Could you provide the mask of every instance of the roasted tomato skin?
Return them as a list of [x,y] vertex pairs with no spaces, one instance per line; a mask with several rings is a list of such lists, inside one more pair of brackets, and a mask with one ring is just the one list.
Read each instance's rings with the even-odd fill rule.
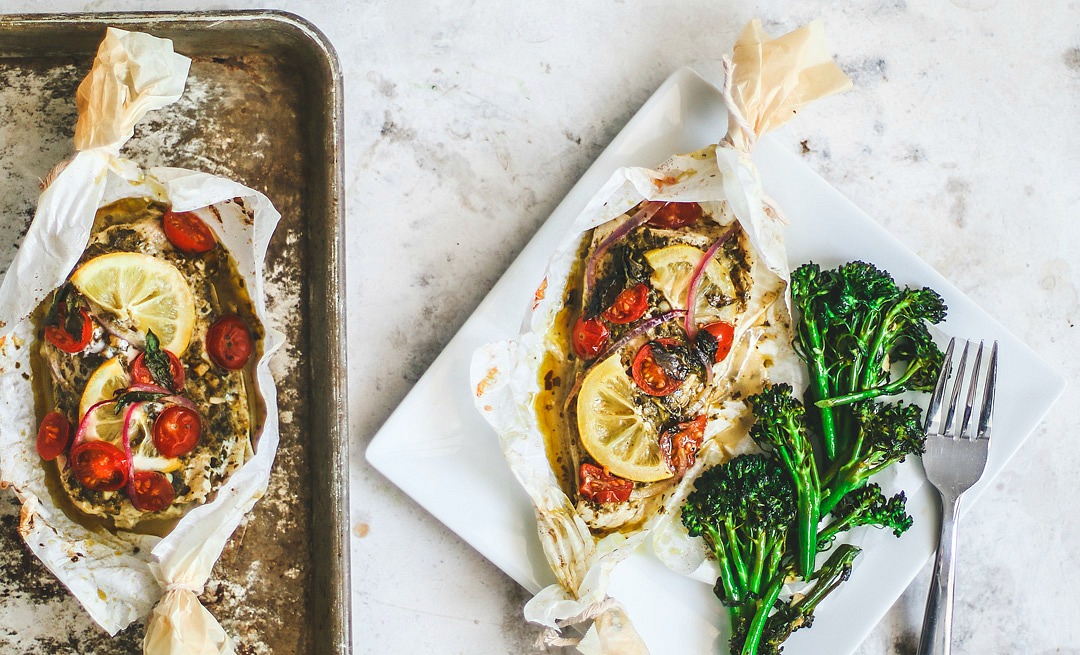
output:
[[166,509],[171,506],[175,498],[175,490],[165,475],[157,471],[138,471],[133,474],[127,490],[130,501],[137,510],[144,512],[158,512]]
[[667,430],[661,435],[659,443],[661,453],[670,469],[674,472],[677,477],[681,477],[696,462],[696,455],[703,442],[707,416],[703,414],[693,420],[680,423],[672,429]]
[[71,449],[69,462],[76,477],[83,486],[94,491],[116,491],[124,487],[128,480],[129,466],[126,456],[117,446],[104,441],[85,441]]
[[46,414],[39,427],[37,434],[37,450],[42,459],[48,461],[53,460],[65,451],[71,439],[72,429],[69,421],[61,412],[53,411]]
[[579,494],[583,497],[598,503],[605,503],[626,502],[629,498],[633,489],[633,482],[629,480],[615,476],[606,470],[596,465],[586,462],[581,465],[579,472]]
[[221,367],[231,370],[238,370],[245,366],[253,351],[253,343],[250,331],[245,321],[235,314],[229,314],[221,317],[211,325],[207,333],[206,344],[207,351],[213,361]]
[[173,458],[182,456],[190,452],[198,445],[201,435],[201,418],[196,412],[189,408],[178,405],[171,405],[162,411],[155,420],[152,429],[152,439],[155,447],[164,457]]
[[639,388],[649,395],[658,397],[667,396],[674,392],[681,386],[683,381],[672,377],[658,364],[653,355],[653,341],[641,347],[635,356],[631,368],[632,378]]
[[714,361],[719,362],[726,358],[731,351],[734,341],[734,326],[728,322],[720,321],[708,325],[701,329],[710,333],[717,341],[717,348]]
[[65,329],[66,319],[64,310],[60,311],[59,325],[49,325],[45,327],[44,334],[47,341],[57,348],[67,353],[76,354],[80,352],[90,343],[93,333],[93,323],[89,314],[86,310],[79,309],[82,320],[82,328],[80,334],[74,336]]
[[678,229],[693,224],[703,216],[703,211],[700,205],[694,202],[670,202],[663,207],[648,221],[649,225],[665,229]]
[[647,285],[639,283],[621,292],[609,308],[602,313],[603,318],[614,324],[626,324],[636,321],[644,315],[648,308],[648,299],[649,289]]
[[[145,362],[145,355],[141,352],[132,362],[130,374],[134,383],[139,384],[157,384]],[[166,350],[164,351],[167,355],[170,363],[170,369],[173,377],[175,390],[179,391],[183,389],[186,377],[184,366],[176,355]]]
[[199,255],[210,251],[216,243],[213,233],[207,225],[193,212],[175,212],[168,210],[162,220],[163,229],[167,238],[176,248],[189,255]]
[[575,323],[572,334],[572,344],[575,354],[580,358],[587,361],[593,359],[602,352],[609,340],[610,334],[608,328],[599,317],[586,318],[582,315]]

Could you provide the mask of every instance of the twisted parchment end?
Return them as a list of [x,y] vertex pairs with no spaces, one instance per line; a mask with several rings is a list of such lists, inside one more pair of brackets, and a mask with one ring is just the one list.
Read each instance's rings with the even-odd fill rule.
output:
[[75,132],[75,148],[80,151],[102,148],[118,153],[123,144],[133,136],[135,126],[147,112],[163,107],[179,99],[183,92],[191,60],[174,52],[171,40],[109,27],[100,45],[91,71],[78,87],[76,100],[79,114]]
[[144,652],[162,655],[235,655],[235,644],[215,619],[200,603],[194,590],[181,587],[167,589],[164,597],[148,619],[144,643]]
[[743,30],[734,46],[729,73],[729,87],[725,89],[730,111],[727,141],[740,150],[749,151],[758,137],[785,124],[795,116],[799,108],[808,103],[851,88],[852,82],[833,61],[828,52],[822,22],[818,20],[773,40],[764,32],[759,19],[753,19]]

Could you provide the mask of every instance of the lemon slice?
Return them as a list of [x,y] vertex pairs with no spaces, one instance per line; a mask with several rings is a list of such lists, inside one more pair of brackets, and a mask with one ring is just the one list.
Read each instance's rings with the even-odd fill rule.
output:
[[124,421],[124,413],[115,414],[115,404],[111,403],[92,410],[94,415],[83,418],[88,423],[84,439],[88,441],[102,440],[122,448],[122,433]]
[[99,256],[82,265],[71,277],[71,281],[82,294],[106,310],[120,317],[141,334],[153,330],[160,340],[161,347],[178,356],[184,352],[190,340],[196,316],[193,294],[182,273],[168,262],[140,253],[117,252]]
[[596,461],[617,476],[640,482],[651,482],[669,478],[674,475],[665,462],[659,449],[657,427],[642,412],[641,407],[634,402],[640,394],[622,366],[619,355],[615,354],[596,366],[585,378],[578,397],[577,418],[580,437],[585,448]]
[[[689,245],[678,244],[645,252],[645,259],[653,270],[650,280],[653,287],[661,292],[674,309],[688,309],[687,297],[694,270],[705,255],[704,251]],[[731,322],[736,312],[735,302],[719,309],[708,302],[708,297],[718,293],[731,298],[736,297],[736,290],[723,266],[713,257],[706,266],[696,294],[695,317],[699,324],[725,320]]]
[[118,357],[114,357],[101,365],[91,374],[80,400],[80,406],[79,413],[80,419],[94,404],[104,400],[114,399],[116,391],[126,388],[130,385],[131,380],[129,375],[121,363]]

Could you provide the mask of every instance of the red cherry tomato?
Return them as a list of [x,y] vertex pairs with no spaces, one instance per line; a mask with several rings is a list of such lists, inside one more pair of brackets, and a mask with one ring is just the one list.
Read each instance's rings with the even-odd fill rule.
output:
[[80,334],[74,335],[68,332],[66,328],[66,310],[60,309],[58,325],[50,325],[45,327],[44,333],[46,340],[62,351],[74,354],[82,351],[91,341],[93,330],[93,324],[88,312],[84,310],[79,310],[82,320],[82,328]]
[[166,236],[173,245],[183,252],[190,255],[202,254],[211,250],[216,242],[214,235],[208,226],[193,212],[174,212],[170,210],[166,212],[163,218],[163,228]]
[[604,348],[607,344],[610,336],[608,329],[598,317],[587,318],[583,316],[578,318],[573,328],[572,341],[575,354],[583,360],[589,360],[595,358]]
[[602,313],[602,317],[615,324],[627,324],[637,320],[644,315],[648,307],[648,296],[649,288],[644,284],[640,283],[621,292],[610,307]]
[[127,489],[129,498],[136,509],[143,512],[157,512],[169,508],[175,499],[175,492],[172,485],[163,473],[155,471],[139,471],[134,473]]
[[[132,362],[130,374],[134,383],[139,384],[157,384],[145,362],[145,355],[141,352]],[[185,382],[185,369],[179,359],[172,353],[166,350],[170,365],[170,369],[175,384],[174,386],[175,390],[182,390]]]
[[37,450],[42,459],[49,461],[53,460],[67,448],[71,438],[71,425],[67,418],[59,412],[53,411],[46,414],[39,427],[37,434]]
[[172,405],[161,412],[155,421],[152,430],[152,437],[154,445],[163,456],[173,458],[184,455],[192,451],[198,443],[201,435],[201,419],[197,413],[189,408],[178,405]]
[[73,448],[70,454],[70,464],[76,477],[84,487],[97,491],[115,491],[123,488],[128,479],[129,463],[123,451],[113,444],[103,441],[84,441]]
[[676,428],[665,432],[661,435],[659,443],[661,453],[670,469],[679,477],[696,462],[696,455],[704,439],[704,432],[707,420],[707,415],[702,415],[693,420],[678,424]]
[[734,325],[723,321],[706,325],[703,329],[711,334],[717,340],[717,348],[715,358],[716,363],[722,361],[730,352],[732,348],[734,339]]
[[580,468],[579,475],[579,494],[583,497],[598,503],[605,503],[624,502],[628,500],[633,489],[633,482],[613,475],[605,469],[590,463],[583,463]]
[[252,354],[253,348],[252,338],[246,323],[237,315],[226,315],[217,320],[208,330],[206,342],[207,350],[212,360],[217,364],[227,369],[234,370],[243,368]]
[[652,396],[666,396],[677,390],[683,382],[672,377],[657,363],[653,355],[653,346],[651,342],[640,348],[633,361],[631,371],[635,383],[646,393]]
[[663,207],[647,222],[653,226],[666,229],[678,229],[692,224],[702,217],[703,213],[701,206],[697,203],[691,202],[670,202]]

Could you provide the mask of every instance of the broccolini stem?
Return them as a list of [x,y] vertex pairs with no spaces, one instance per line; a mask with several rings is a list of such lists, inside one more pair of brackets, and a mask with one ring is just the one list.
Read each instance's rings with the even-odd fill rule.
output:
[[727,544],[729,544],[729,558],[740,589],[745,592],[750,589],[747,565],[744,559],[740,541],[734,527],[729,520],[724,522],[727,534]]
[[882,319],[871,344],[867,351],[868,355],[868,360],[859,382],[859,387],[864,389],[876,386],[878,378],[883,370],[883,365],[885,353],[885,346],[887,339],[894,329],[894,318],[910,304],[910,300],[906,298],[898,302],[886,312]]
[[817,400],[814,404],[820,408],[833,407],[852,404],[864,400],[872,399],[881,396],[893,395],[905,391],[905,385],[924,365],[920,362],[909,367],[901,377],[887,384],[865,389],[861,391],[839,396]]
[[[824,350],[821,335],[816,324],[805,316],[802,322],[804,328],[803,333],[810,347],[808,352],[807,363],[809,364],[814,392],[819,400],[830,397],[828,377],[824,361]],[[836,456],[836,433],[833,413],[831,408],[823,406],[820,410],[822,429],[822,437],[826,456],[830,461]]]
[[785,577],[785,571],[779,571],[765,594],[757,602],[757,607],[752,621],[747,631],[747,635],[740,655],[756,655],[763,631],[766,625],[769,615],[779,596],[783,586]]
[[735,604],[742,601],[743,597],[741,590],[732,572],[723,538],[719,533],[707,525],[704,530],[709,537],[708,541],[711,542],[713,552],[717,559],[719,574],[719,580],[728,599]]

